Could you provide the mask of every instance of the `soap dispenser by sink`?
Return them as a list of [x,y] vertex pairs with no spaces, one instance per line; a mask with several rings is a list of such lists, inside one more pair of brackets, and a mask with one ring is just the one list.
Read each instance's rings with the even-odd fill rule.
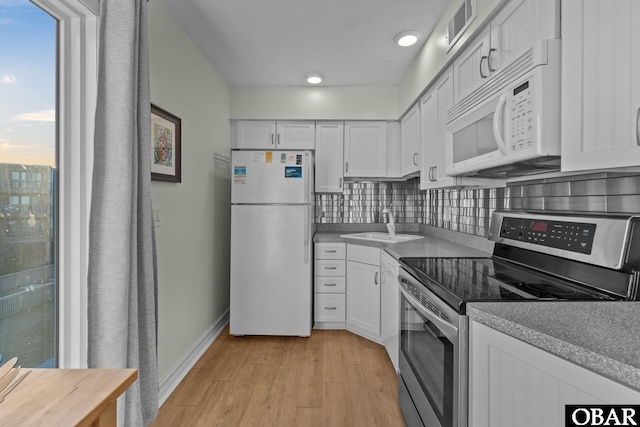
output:
[[395,222],[393,214],[390,209],[385,208],[382,212],[384,215],[384,213],[388,214],[388,221],[386,225],[390,236],[395,236],[396,232],[395,227]]

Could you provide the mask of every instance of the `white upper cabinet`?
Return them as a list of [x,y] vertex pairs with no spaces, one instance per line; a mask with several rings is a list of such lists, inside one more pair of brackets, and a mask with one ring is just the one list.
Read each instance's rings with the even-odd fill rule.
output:
[[239,120],[233,123],[232,130],[232,140],[235,145],[231,148],[240,149],[277,150],[281,149],[296,150],[313,150],[315,147],[315,122],[311,121],[277,121]]
[[491,20],[490,29],[491,50],[486,62],[489,72],[493,73],[512,61],[540,40],[560,38],[560,5],[558,0],[512,0]]
[[464,48],[463,52],[454,60],[453,67],[455,76],[454,85],[454,98],[456,102],[462,99],[484,83],[484,82],[490,75],[488,67],[486,63],[490,50],[490,28],[486,27],[474,39],[471,44]]
[[343,189],[344,140],[344,126],[343,122],[316,122],[316,129],[315,188],[317,193],[342,193]]
[[453,106],[453,71],[450,67],[431,87],[420,100],[421,134],[421,157],[420,186],[421,190],[461,186],[497,186],[499,180],[465,177],[451,177],[446,175],[446,155],[445,144],[446,116],[448,109]]
[[275,121],[237,121],[232,123],[233,140],[234,146],[231,148],[246,149],[276,149],[276,142],[275,138],[276,132],[276,125]]
[[636,0],[593,0],[588,2],[581,0],[562,0],[562,7],[562,121],[562,170],[567,171],[634,166],[640,166],[640,25],[640,2]]
[[276,143],[278,149],[297,150],[313,150],[315,147],[315,121],[276,121]]
[[416,103],[401,120],[401,169],[402,177],[419,171],[420,153],[420,103]]
[[345,122],[344,142],[345,146],[344,155],[344,177],[387,177],[386,161],[387,147],[387,122]]
[[479,32],[462,52],[454,62],[454,102],[458,102],[483,84],[489,78],[512,60],[516,58],[540,40],[560,38],[560,23],[559,0],[511,0],[501,9],[486,27]]

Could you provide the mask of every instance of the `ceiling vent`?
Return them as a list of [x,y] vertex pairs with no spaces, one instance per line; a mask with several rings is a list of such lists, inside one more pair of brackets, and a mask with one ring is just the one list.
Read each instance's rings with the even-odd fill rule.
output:
[[449,51],[476,16],[476,0],[463,0],[462,4],[449,22],[447,34],[447,51]]

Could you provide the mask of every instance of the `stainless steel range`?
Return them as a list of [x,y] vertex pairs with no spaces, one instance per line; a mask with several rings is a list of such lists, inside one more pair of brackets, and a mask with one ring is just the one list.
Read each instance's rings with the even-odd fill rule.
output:
[[467,427],[468,421],[468,320],[465,305],[470,302],[551,301],[594,301],[637,300],[640,274],[640,216],[622,215],[618,216],[581,214],[551,215],[544,213],[496,211],[492,217],[489,239],[495,242],[493,256],[485,258],[401,258],[400,282],[401,302],[399,400],[407,426]]

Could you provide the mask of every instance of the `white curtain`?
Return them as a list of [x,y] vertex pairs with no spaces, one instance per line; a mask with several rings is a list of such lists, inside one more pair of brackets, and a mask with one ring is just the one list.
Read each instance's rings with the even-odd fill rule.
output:
[[96,114],[95,143],[90,229],[88,291],[88,363],[90,368],[138,368],[138,379],[118,402],[118,426],[137,426],[150,425],[158,411],[157,342],[157,288],[155,246],[150,189],[150,108],[147,21],[147,0],[102,0],[100,4],[99,82]]

